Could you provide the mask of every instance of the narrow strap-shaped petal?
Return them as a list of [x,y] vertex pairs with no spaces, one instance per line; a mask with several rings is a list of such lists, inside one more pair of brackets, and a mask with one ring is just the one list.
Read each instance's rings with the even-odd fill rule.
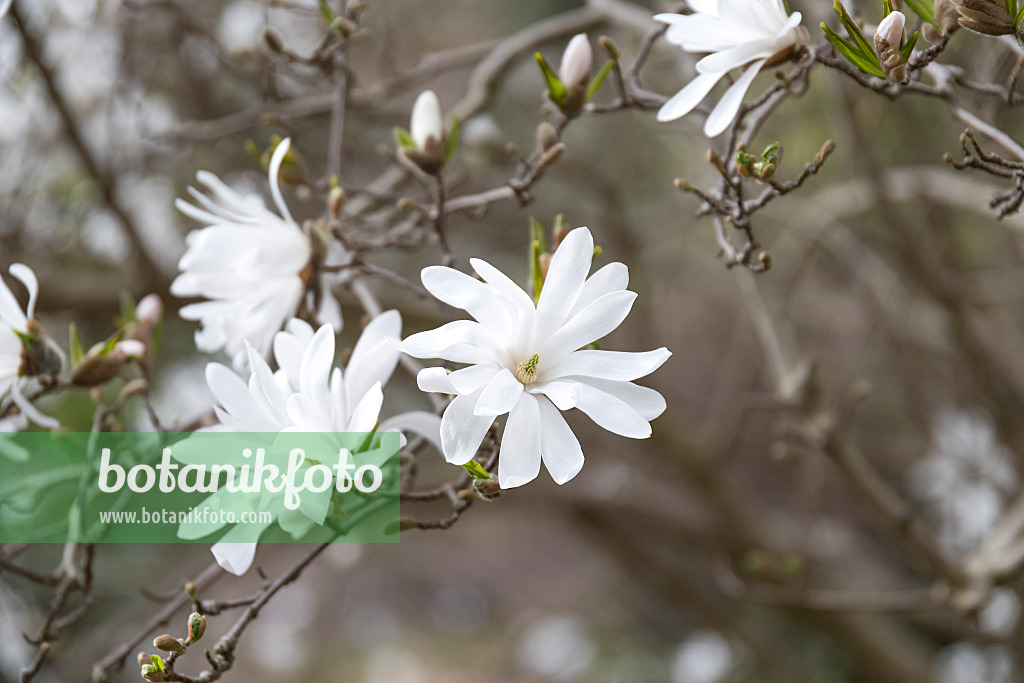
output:
[[38,295],[39,287],[38,280],[33,270],[26,265],[19,263],[11,264],[9,271],[12,275],[26,286],[29,296],[29,300],[26,309],[26,317],[30,319],[34,317],[34,313]]
[[494,376],[481,393],[474,409],[474,414],[479,416],[494,417],[504,414],[513,409],[523,392],[523,386],[508,368],[504,368]]
[[493,418],[474,415],[474,409],[479,393],[466,396],[457,396],[446,409],[442,417],[441,428],[442,451],[447,461],[457,465],[465,464],[475,456],[485,435],[493,422]]
[[558,410],[547,398],[538,397],[541,434],[541,447],[543,463],[554,481],[561,485],[572,479],[582,468],[584,463],[584,455],[578,440],[565,420]]
[[658,111],[657,120],[661,122],[673,121],[689,113],[701,102],[724,75],[724,73],[707,73],[697,75],[693,80],[666,102]]
[[667,348],[663,347],[652,351],[642,352],[623,352],[599,350],[582,350],[574,352],[567,357],[559,360],[546,370],[551,379],[576,375],[612,380],[630,381],[643,377],[657,370],[672,354]]
[[531,394],[524,394],[510,413],[502,439],[499,457],[498,475],[499,485],[504,489],[521,486],[535,479],[539,473],[541,462],[541,429],[538,399]]
[[730,87],[709,116],[705,124],[704,132],[707,137],[715,137],[725,131],[735,118],[742,103],[743,98],[756,76],[765,63],[765,58],[751,64],[740,78]]
[[422,392],[435,393],[456,394],[457,392],[450,379],[447,371],[442,367],[422,368],[417,375],[417,386]]
[[631,438],[648,438],[652,432],[649,422],[632,407],[621,400],[605,392],[585,384],[580,384],[579,399],[576,407],[586,414],[597,424],[603,428],[616,434]]
[[284,200],[279,183],[279,174],[281,166],[290,147],[290,138],[286,138],[278,144],[273,153],[269,166],[268,177],[269,175],[270,189],[275,203],[283,218],[294,225],[294,221]]

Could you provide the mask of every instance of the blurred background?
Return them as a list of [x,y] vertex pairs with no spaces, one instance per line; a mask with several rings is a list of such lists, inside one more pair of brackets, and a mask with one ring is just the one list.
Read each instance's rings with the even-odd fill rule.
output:
[[[666,345],[675,355],[644,383],[662,392],[669,406],[648,441],[625,440],[598,429],[579,413],[567,415],[588,456],[582,474],[560,488],[546,476],[489,504],[478,502],[448,531],[410,531],[394,546],[336,546],[272,602],[244,639],[227,680],[381,683],[492,682],[698,683],[745,682],[1001,683],[1022,680],[1021,574],[1016,568],[990,582],[970,607],[955,606],[930,566],[884,523],[822,451],[794,436],[794,428],[828,412],[909,510],[904,525],[922,529],[951,563],[968,559],[1021,491],[1024,373],[1024,220],[1017,214],[998,222],[988,202],[998,180],[944,164],[963,129],[940,100],[879,97],[832,70],[815,68],[806,95],[784,102],[754,141],[758,150],[778,140],[785,150],[778,177],[791,179],[829,138],[838,148],[820,174],[755,217],[756,236],[772,256],[772,269],[761,276],[722,266],[709,220],[694,218],[698,200],[673,188],[676,176],[710,188],[715,176],[699,116],[659,125],[651,111],[582,116],[562,136],[567,151],[531,190],[532,203],[498,202],[483,213],[452,216],[448,235],[459,268],[480,255],[525,284],[529,217],[589,226],[604,251],[594,265],[624,261],[639,297],[627,322],[602,343],[604,348],[637,351]],[[266,148],[274,135],[291,136],[309,178],[285,191],[298,219],[322,215],[332,85],[316,67],[291,58],[313,54],[327,30],[314,0],[21,0],[0,26],[0,262],[31,264],[41,279],[39,310],[45,329],[63,345],[71,320],[89,343],[111,333],[122,290],[137,298],[158,291],[169,309],[154,381],[157,410],[166,424],[187,424],[211,408],[201,356],[167,291],[192,223],[172,208],[200,168],[215,172],[235,187],[265,194],[265,175],[246,147]],[[495,78],[484,105],[463,123],[462,141],[448,176],[452,197],[499,187],[516,174],[516,150],[529,155],[541,115],[543,80],[530,54],[540,48],[553,65],[573,32],[612,36],[628,65],[655,24],[649,17],[683,3],[447,0],[370,0],[348,55],[352,81],[340,180],[352,198],[394,163],[392,127],[405,126],[417,92],[433,87],[447,111],[463,104],[474,69],[505,40],[559,20],[565,28],[521,50]],[[101,603],[55,646],[37,681],[88,681],[93,663],[152,617],[211,561],[206,546],[101,547],[94,569]],[[35,651],[19,635],[35,629],[47,609],[48,592],[15,576],[0,573],[0,679],[13,681]],[[980,82],[1005,83],[1019,54],[989,39],[961,31],[943,56]],[[692,78],[694,59],[659,41],[643,74],[644,87],[669,96]],[[442,321],[438,307],[386,282],[370,284],[385,306],[401,309],[407,335]],[[439,256],[430,246],[417,251],[380,251],[368,259],[412,279]],[[967,93],[963,103],[1019,140],[1024,129],[1013,107]],[[769,339],[800,379],[799,406],[782,402],[765,349]],[[430,408],[409,376],[398,374],[383,412]],[[262,580],[254,571],[241,579],[224,574],[201,597],[228,599],[252,593]],[[267,545],[258,550],[256,565],[272,577],[294,562],[300,548]],[[84,390],[40,403],[48,414],[90,416]],[[827,3],[793,0],[818,43],[818,21],[834,21]],[[430,201],[421,185],[408,178],[372,200],[389,207],[403,195]],[[454,476],[439,453],[423,460],[424,487]],[[60,547],[28,548],[18,559],[42,568],[59,562]],[[359,306],[342,291],[348,344],[359,329]],[[218,637],[234,619],[212,617],[206,638]],[[110,680],[139,680],[132,657]],[[881,9],[862,2],[850,8],[877,22]],[[436,69],[420,69],[426,55],[445,55]],[[194,674],[206,663],[185,658],[179,669]],[[748,100],[772,83],[767,73],[756,81]],[[610,80],[596,100],[615,97]]]

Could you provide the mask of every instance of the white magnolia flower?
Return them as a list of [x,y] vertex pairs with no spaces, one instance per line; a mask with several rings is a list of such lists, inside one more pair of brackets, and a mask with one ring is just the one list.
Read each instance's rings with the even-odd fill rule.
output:
[[269,167],[270,189],[280,215],[269,210],[257,195],[241,196],[212,173],[200,170],[196,179],[209,190],[211,198],[190,187],[189,191],[197,206],[178,199],[175,206],[183,213],[206,225],[187,236],[188,249],[179,262],[181,272],[171,285],[171,293],[180,297],[201,297],[209,300],[184,306],[179,313],[183,319],[200,321],[201,325],[195,336],[197,348],[210,353],[225,349],[236,368],[243,368],[247,359],[246,342],[251,343],[262,357],[268,354],[275,333],[311,298],[319,304],[319,317],[339,330],[341,326],[340,309],[325,280],[315,281],[321,256],[316,254],[310,237],[292,218],[279,187],[278,174],[290,144],[286,138],[274,150]]
[[32,269],[22,263],[12,264],[8,272],[26,286],[30,297],[24,312],[6,283],[0,280],[0,399],[10,394],[12,400],[27,418],[41,426],[52,429],[60,426],[56,420],[41,413],[24,395],[22,388],[29,378],[26,374],[23,338],[36,337],[34,344],[47,345],[48,341],[39,334],[38,324],[34,319],[35,306],[38,296],[38,280]]
[[[408,431],[422,435],[440,448],[440,421],[436,415],[423,412],[405,413],[378,423],[383,397],[382,387],[389,381],[400,355],[385,339],[401,335],[401,319],[398,311],[387,311],[374,318],[362,332],[345,370],[334,366],[336,334],[328,324],[315,331],[307,322],[291,319],[285,329],[274,336],[273,349],[278,368],[275,373],[252,346],[248,346],[251,373],[247,382],[228,367],[217,363],[208,364],[206,374],[208,385],[216,400],[215,412],[220,422],[209,431],[266,432],[292,431],[313,432],[337,432]],[[222,543],[214,544],[213,553],[219,564],[229,572],[240,575],[251,566],[256,543]]]
[[610,263],[588,278],[594,251],[593,239],[587,227],[571,231],[554,255],[537,305],[517,284],[485,261],[472,259],[471,264],[484,283],[451,268],[436,266],[422,270],[423,285],[440,300],[467,311],[476,321],[458,321],[408,337],[398,346],[417,358],[441,358],[469,366],[449,374],[442,368],[426,368],[417,376],[421,390],[457,395],[444,413],[441,426],[442,451],[449,462],[462,465],[472,459],[496,416],[509,413],[499,456],[498,480],[503,489],[522,485],[537,477],[542,460],[555,481],[562,485],[577,474],[585,461],[580,444],[559,411],[578,408],[606,430],[634,439],[651,436],[650,421],[665,411],[665,401],[659,393],[631,382],[656,370],[671,354],[665,347],[643,354],[581,349],[615,330],[628,314],[637,294],[626,290],[629,272],[623,263]]
[[435,92],[431,90],[427,90],[420,93],[415,102],[412,110],[410,126],[410,133],[419,150],[427,150],[428,142],[432,137],[439,143],[444,137],[444,126],[442,112],[439,100]]
[[590,77],[593,59],[593,52],[586,33],[581,33],[574,36],[570,41],[563,54],[558,73],[559,79],[568,89],[577,86],[586,85]]
[[717,136],[727,128],[736,116],[745,94],[758,72],[772,58],[809,41],[808,31],[799,25],[802,17],[798,11],[788,16],[782,0],[690,0],[689,4],[696,11],[690,15],[658,14],[655,19],[669,25],[666,37],[669,42],[678,45],[686,52],[711,53],[697,63],[698,76],[668,101],[659,111],[657,117],[659,121],[675,120],[692,111],[729,71],[748,65],[745,72],[726,92],[712,111],[705,124],[704,133],[709,137]]

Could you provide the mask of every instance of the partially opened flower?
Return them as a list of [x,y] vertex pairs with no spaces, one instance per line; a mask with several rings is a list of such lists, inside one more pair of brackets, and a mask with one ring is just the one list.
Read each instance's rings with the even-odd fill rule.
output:
[[711,53],[697,63],[698,76],[668,101],[658,112],[658,121],[673,121],[691,112],[730,70],[746,67],[745,72],[729,88],[709,115],[704,128],[704,134],[711,138],[723,132],[736,117],[744,96],[758,72],[767,64],[789,58],[796,48],[809,42],[808,31],[799,25],[802,17],[798,11],[788,16],[782,0],[691,0],[690,5],[696,11],[691,15],[658,14],[655,19],[669,25],[666,39],[688,52]]
[[341,329],[340,309],[320,271],[325,255],[321,241],[294,221],[284,201],[277,177],[289,148],[287,138],[276,147],[269,165],[270,189],[279,214],[269,210],[257,195],[242,196],[211,173],[200,170],[196,179],[211,192],[208,197],[194,188],[188,189],[197,206],[178,199],[175,204],[181,212],[206,225],[187,236],[188,249],[179,262],[181,272],[171,285],[171,293],[180,297],[202,297],[208,301],[186,305],[180,312],[182,319],[200,321],[201,329],[196,332],[196,345],[202,351],[211,353],[225,349],[236,368],[244,367],[247,357],[246,342],[251,343],[261,357],[268,355],[275,332],[299,312],[317,312],[322,320]]
[[[251,372],[247,381],[222,364],[210,363],[206,371],[207,382],[216,400],[215,412],[219,422],[208,431],[267,432],[293,431],[368,433],[374,431],[406,431],[418,434],[440,447],[439,435],[440,421],[436,415],[422,412],[405,413],[378,423],[383,399],[382,387],[388,382],[398,362],[399,354],[385,339],[401,335],[401,318],[397,311],[388,311],[375,317],[362,332],[345,370],[334,366],[336,334],[328,324],[315,331],[307,322],[292,318],[273,338],[273,350],[278,369],[273,372],[265,360],[249,345]],[[213,550],[215,558],[228,571],[240,575],[251,566],[256,543],[215,543]]]
[[664,348],[642,353],[615,352],[583,348],[615,330],[629,313],[636,294],[627,290],[628,270],[622,263],[610,263],[588,278],[594,251],[593,237],[586,227],[571,231],[554,254],[537,305],[518,285],[487,262],[474,258],[471,263],[483,282],[451,268],[434,266],[422,270],[422,282],[440,300],[467,311],[476,321],[457,321],[411,336],[398,345],[407,353],[418,358],[440,358],[469,365],[450,374],[443,368],[422,369],[417,380],[421,390],[456,395],[441,419],[442,450],[449,463],[464,464],[472,459],[497,415],[509,414],[499,453],[498,480],[503,489],[522,485],[537,477],[542,462],[559,485],[573,478],[584,465],[583,449],[559,411],[577,408],[603,428],[625,437],[645,438],[651,435],[650,421],[665,411],[665,401],[658,392],[632,383],[656,370],[672,354]]
[[50,429],[59,427],[59,423],[52,418],[44,415],[23,395],[23,385],[32,377],[38,375],[55,375],[60,372],[63,360],[52,341],[42,335],[39,323],[34,316],[39,287],[36,276],[29,266],[20,263],[11,265],[9,272],[26,287],[30,296],[24,311],[6,283],[0,280],[0,399],[8,395],[27,418],[39,425]]
[[440,176],[455,150],[459,135],[459,123],[457,117],[453,117],[450,129],[446,129],[439,99],[434,91],[427,90],[420,93],[415,102],[411,114],[409,132],[396,126],[394,133],[399,153],[425,173],[434,176]]

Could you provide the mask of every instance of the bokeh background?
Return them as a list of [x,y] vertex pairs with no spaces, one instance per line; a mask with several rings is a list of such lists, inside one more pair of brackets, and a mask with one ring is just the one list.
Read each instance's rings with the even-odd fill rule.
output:
[[[469,682],[719,683],[726,682],[1007,683],[1022,680],[1021,576],[1009,576],[971,613],[950,609],[821,610],[800,603],[809,590],[878,597],[928,594],[935,577],[874,516],[821,453],[790,438],[791,409],[780,403],[757,321],[766,311],[788,363],[809,373],[815,406],[844,407],[853,391],[862,399],[844,427],[950,559],[967,556],[1018,493],[1023,452],[1003,443],[1024,421],[1005,409],[1024,394],[1024,221],[1017,215],[998,222],[986,203],[998,182],[942,163],[963,131],[942,102],[906,97],[891,102],[826,69],[816,68],[806,94],[781,106],[755,141],[758,147],[780,140],[785,151],[779,177],[790,178],[831,138],[838,149],[820,174],[755,217],[756,236],[772,254],[773,269],[759,276],[721,265],[709,220],[694,218],[697,201],[672,187],[677,176],[703,187],[715,182],[699,117],[659,125],[650,111],[583,116],[566,130],[564,156],[531,191],[532,204],[496,203],[485,214],[453,216],[448,233],[459,268],[479,255],[525,283],[528,217],[590,227],[604,252],[597,262],[624,261],[639,298],[628,321],[602,344],[623,351],[668,346],[674,357],[645,383],[663,392],[669,407],[646,442],[603,433],[578,413],[569,417],[588,458],[581,475],[560,488],[546,478],[471,509],[449,531],[407,532],[398,546],[337,546],[271,603],[245,639],[228,680],[382,683]],[[308,56],[325,34],[314,0],[21,0],[16,9],[101,170],[100,182],[83,164],[11,17],[0,21],[0,263],[28,262],[41,277],[40,318],[59,342],[73,320],[91,342],[110,334],[121,294],[163,294],[169,317],[152,387],[162,420],[184,425],[210,409],[204,364],[167,291],[191,223],[172,208],[199,168],[213,171],[237,187],[263,192],[266,178],[245,147],[248,139],[265,148],[273,135],[291,136],[312,181],[324,179],[331,84],[314,68],[292,63],[263,39],[270,29],[288,52]],[[416,93],[431,86],[448,110],[461,101],[480,58],[503,39],[586,6],[573,0],[370,0],[349,58],[357,94],[346,123],[342,181],[352,196],[393,164],[392,126],[405,125]],[[207,547],[102,547],[95,566],[101,604],[57,645],[38,681],[86,681],[93,662],[143,623],[211,560]],[[453,196],[499,186],[515,174],[514,147],[528,155],[541,117],[542,82],[530,47],[500,76],[484,109],[463,123],[462,143],[448,178]],[[33,651],[20,637],[43,617],[48,594],[17,577],[0,574],[0,679],[13,680]],[[578,29],[615,38],[628,65],[660,10],[679,9],[681,2],[591,3],[585,7],[617,5],[619,20],[593,19]],[[981,81],[1004,83],[1017,55],[994,41],[962,33],[943,57]],[[643,74],[644,86],[668,96],[692,78],[693,59],[659,42]],[[406,334],[442,320],[437,307],[385,282],[371,283],[382,302],[403,312]],[[454,68],[380,90],[427,55],[475,45]],[[412,280],[439,255],[428,247],[416,252],[380,252],[369,259]],[[980,97],[965,102],[1019,140],[1024,131],[1018,112]],[[409,376],[399,374],[384,412],[429,407]],[[325,198],[313,182],[287,190],[293,214],[320,216]],[[261,583],[255,570],[239,580],[224,574],[206,593],[219,599],[247,595]],[[261,545],[256,564],[271,577],[289,565],[300,549]],[[43,411],[89,421],[85,391],[42,403]],[[816,40],[829,3],[794,0]],[[453,470],[436,453],[425,463],[424,484],[444,481]],[[59,547],[36,547],[20,556],[43,567],[58,561]],[[349,342],[361,321],[354,300],[342,293]],[[536,46],[555,64],[571,32]],[[407,179],[380,204],[426,193]],[[111,208],[112,198],[140,231],[134,243]],[[206,638],[219,635],[232,621],[213,618]],[[138,680],[131,660],[112,680]],[[965,325],[979,344],[967,355],[961,333]],[[876,22],[881,9],[860,2],[863,15]],[[760,76],[751,93],[769,87],[771,74]],[[597,100],[615,96],[610,81]]]

